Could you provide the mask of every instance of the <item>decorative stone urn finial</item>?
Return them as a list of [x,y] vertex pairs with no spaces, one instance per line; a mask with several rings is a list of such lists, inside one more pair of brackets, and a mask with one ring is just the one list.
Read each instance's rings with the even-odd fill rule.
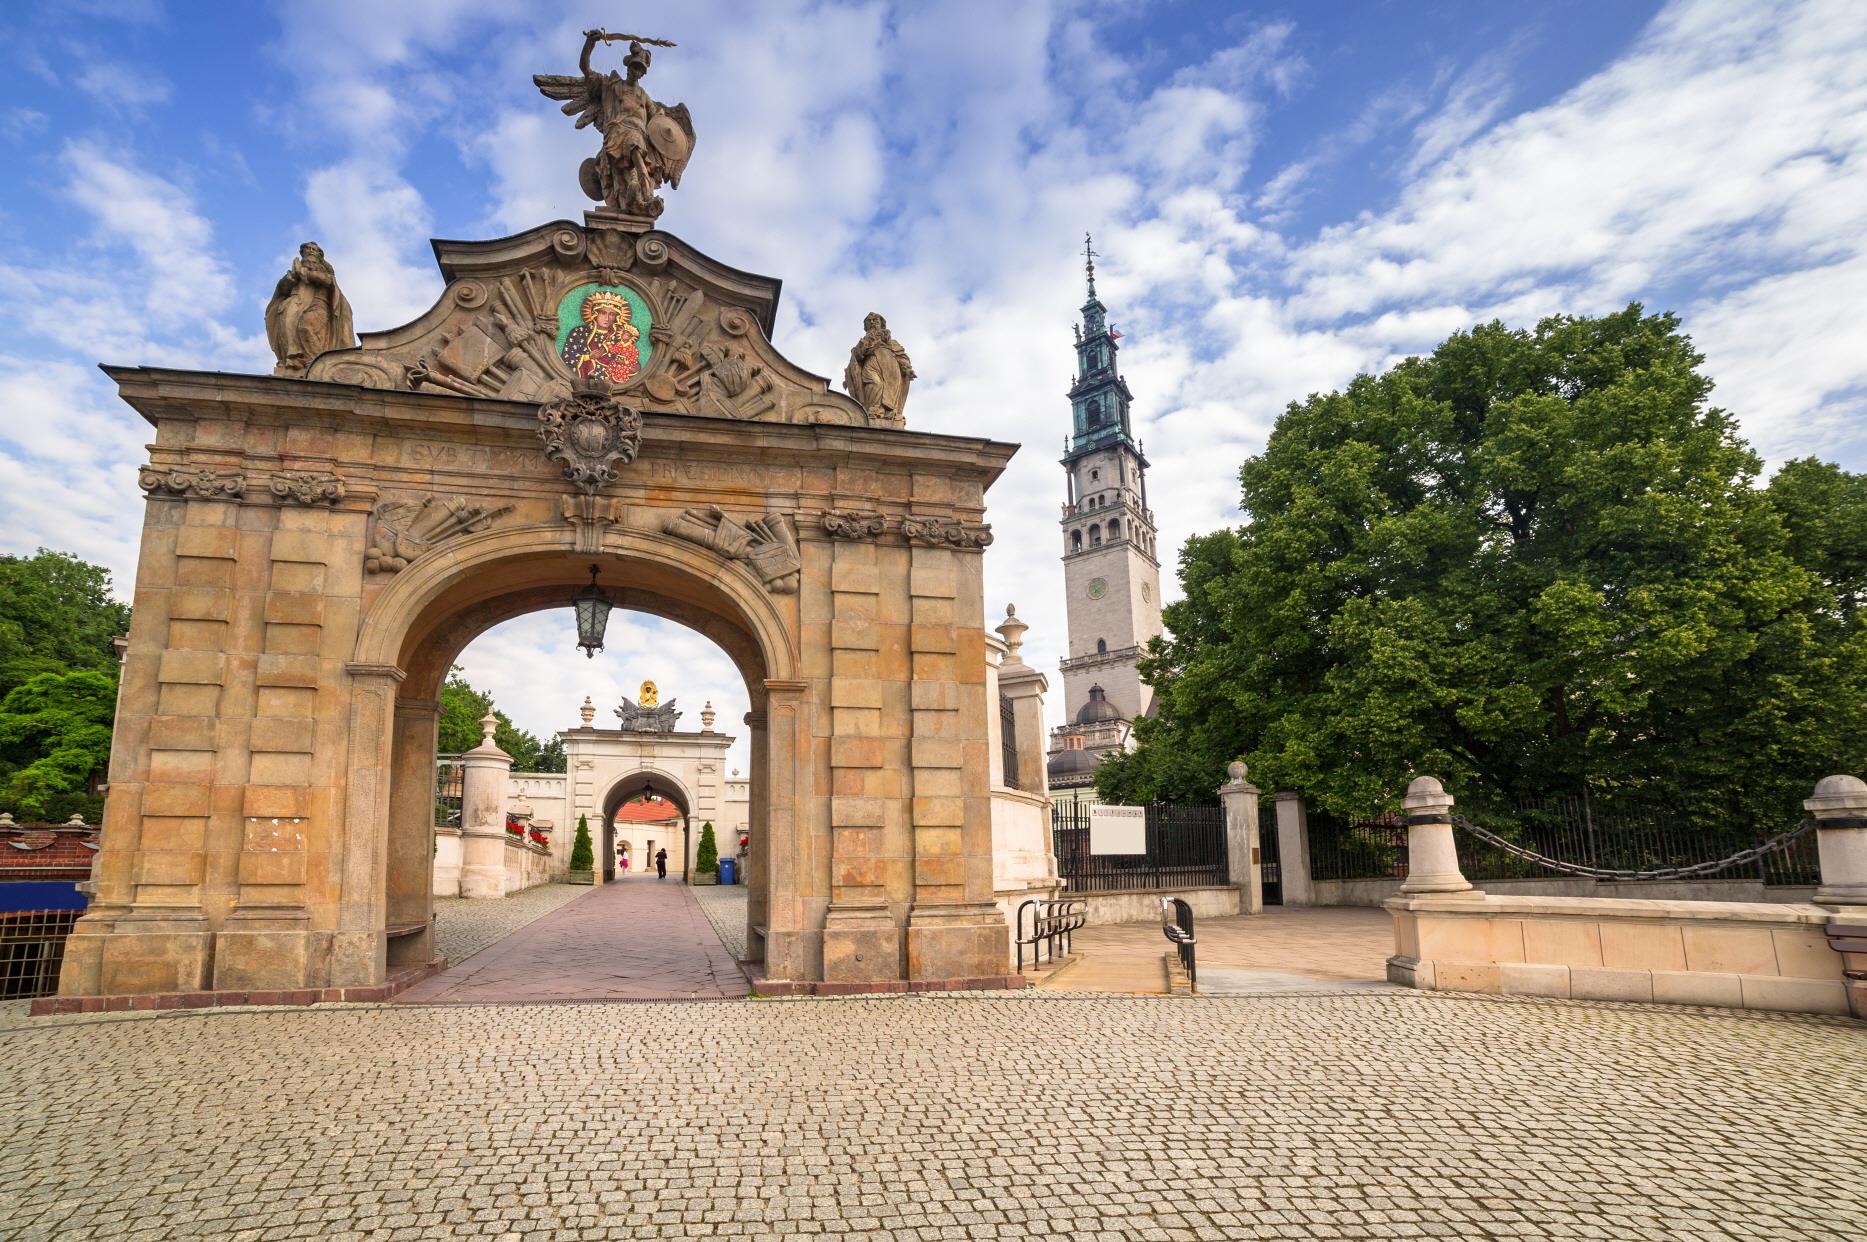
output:
[[586,696],[579,710],[583,728],[591,728],[596,709],[590,696]]
[[1246,763],[1242,760],[1234,760],[1227,765],[1227,772],[1228,780],[1234,783],[1241,782],[1247,778],[1248,769]]
[[1022,663],[1021,648],[1024,633],[1029,629],[1028,624],[1017,618],[1015,612],[1015,605],[1007,604],[1005,619],[996,627],[996,631],[1004,641],[1007,649],[1005,663],[1010,664]]
[[704,732],[712,732],[716,714],[709,700],[704,705],[700,716]]
[[496,716],[490,707],[487,713],[480,721],[483,731],[483,739],[482,744],[489,746],[494,745],[494,735],[498,722]]
[[1852,775],[1840,774],[1823,777],[1803,805],[1816,823],[1821,885],[1812,898],[1816,904],[1828,907],[1867,906],[1867,783]]
[[14,818],[10,812],[0,812],[0,828],[15,826]]

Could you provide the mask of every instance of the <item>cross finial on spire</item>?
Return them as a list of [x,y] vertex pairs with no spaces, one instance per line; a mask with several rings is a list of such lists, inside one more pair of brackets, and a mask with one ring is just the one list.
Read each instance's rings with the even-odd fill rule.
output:
[[1098,255],[1093,249],[1091,233],[1086,232],[1084,253],[1086,262],[1087,286],[1089,296],[1093,298],[1095,294],[1094,276],[1095,272],[1094,258]]

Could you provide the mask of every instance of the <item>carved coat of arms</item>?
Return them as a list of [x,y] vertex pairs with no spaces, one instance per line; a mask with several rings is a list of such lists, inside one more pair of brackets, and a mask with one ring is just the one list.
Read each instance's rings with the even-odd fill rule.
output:
[[569,395],[548,400],[539,407],[539,433],[547,457],[562,463],[567,480],[591,495],[618,479],[617,467],[633,461],[639,449],[642,426],[641,414],[623,403],[601,382],[580,387]]

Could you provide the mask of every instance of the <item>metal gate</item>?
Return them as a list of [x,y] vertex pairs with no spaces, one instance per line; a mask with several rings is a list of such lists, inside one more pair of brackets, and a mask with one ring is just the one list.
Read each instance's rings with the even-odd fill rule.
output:
[[1282,905],[1280,845],[1274,804],[1268,804],[1269,814],[1265,815],[1265,806],[1261,806],[1259,820],[1259,868],[1262,900],[1265,905]]

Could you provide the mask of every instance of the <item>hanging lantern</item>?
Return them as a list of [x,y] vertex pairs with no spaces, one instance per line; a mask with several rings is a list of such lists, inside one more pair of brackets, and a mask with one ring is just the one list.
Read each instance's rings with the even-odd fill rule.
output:
[[573,598],[578,634],[578,646],[585,650],[587,658],[593,658],[596,652],[603,649],[603,639],[609,613],[614,603],[597,584],[598,567],[593,563],[590,567],[591,582],[576,592]]

